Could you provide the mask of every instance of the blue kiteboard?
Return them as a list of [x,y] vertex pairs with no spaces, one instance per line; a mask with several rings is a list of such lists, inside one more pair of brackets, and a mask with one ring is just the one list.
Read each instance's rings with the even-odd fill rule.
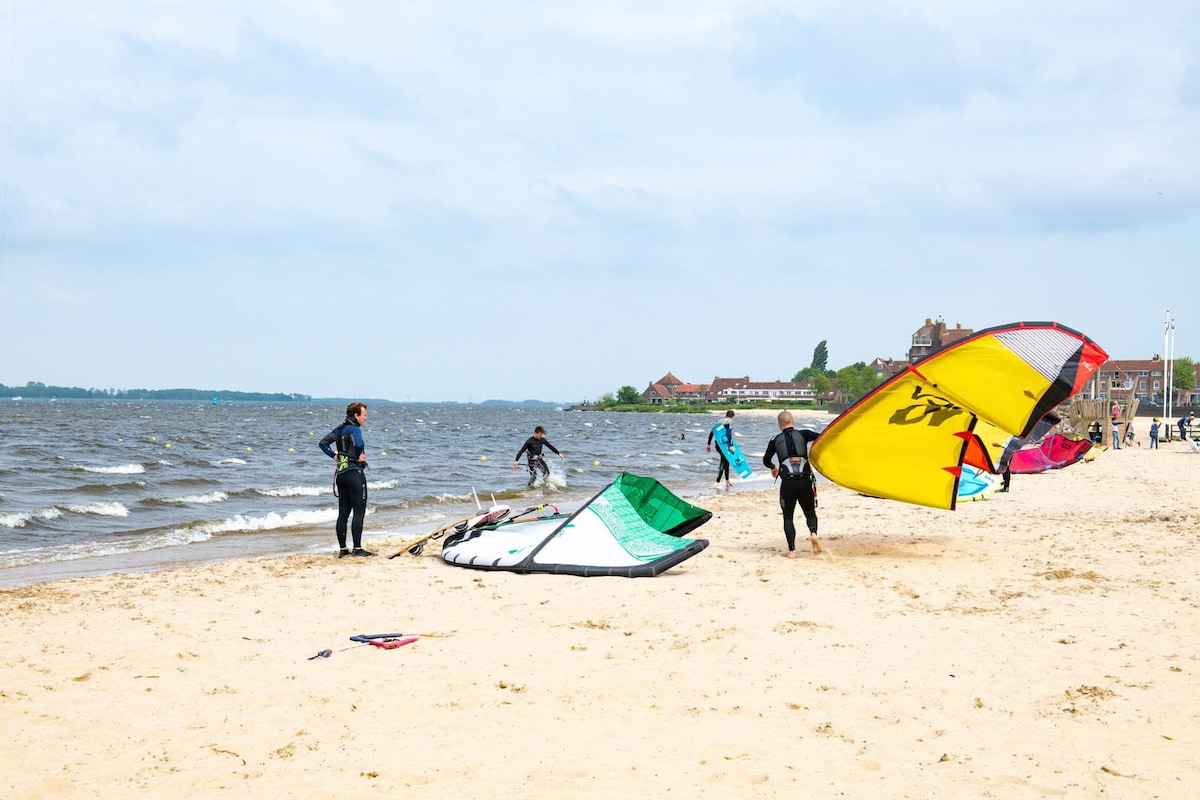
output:
[[722,422],[713,427],[713,439],[720,451],[729,462],[732,470],[742,479],[747,478],[753,473],[740,448],[730,435],[730,430]]

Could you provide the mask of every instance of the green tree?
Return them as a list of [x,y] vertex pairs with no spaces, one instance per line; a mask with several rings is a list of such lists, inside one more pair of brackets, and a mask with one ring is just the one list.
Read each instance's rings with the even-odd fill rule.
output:
[[633,386],[625,385],[620,388],[616,398],[618,403],[623,404],[638,404],[643,402],[643,396]]
[[811,368],[823,374],[827,368],[828,360],[828,355],[827,340],[822,340],[814,349]]
[[815,400],[819,402],[822,397],[828,392],[831,387],[831,381],[823,374],[816,374],[810,380],[810,385],[813,391]]
[[838,397],[841,401],[853,402],[864,396],[881,383],[883,377],[878,375],[862,361],[839,369],[836,374]]
[[844,402],[852,402],[862,396],[862,389],[859,371],[853,366],[847,366],[837,370],[835,377],[837,388],[837,397]]
[[1173,361],[1172,372],[1176,398],[1186,397],[1187,393],[1195,388],[1195,364],[1192,358],[1184,357]]
[[828,357],[827,340],[822,340],[814,349],[812,363],[799,371],[791,378],[792,382],[806,382],[816,375],[822,374],[832,378],[834,373],[827,369]]

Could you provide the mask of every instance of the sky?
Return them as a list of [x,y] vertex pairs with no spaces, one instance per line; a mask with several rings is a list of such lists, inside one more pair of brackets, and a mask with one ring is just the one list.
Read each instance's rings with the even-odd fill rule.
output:
[[0,0],[0,382],[108,388],[199,388],[416,401],[595,400],[628,384],[640,390],[669,371],[685,382],[707,383],[717,376],[788,381],[826,340],[830,367],[904,355],[926,318],[978,329],[1015,321],[1056,321],[1089,335],[1115,358],[1200,357],[1200,7],[1192,0],[1043,2],[770,2],[766,0],[523,2]]

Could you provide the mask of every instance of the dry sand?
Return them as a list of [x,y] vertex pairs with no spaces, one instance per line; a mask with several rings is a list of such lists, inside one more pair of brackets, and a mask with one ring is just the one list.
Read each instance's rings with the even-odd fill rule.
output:
[[[831,486],[819,498],[824,555],[786,559],[775,492],[735,492],[699,500],[715,517],[698,532],[712,543],[702,554],[656,579],[581,578],[481,572],[445,565],[431,546],[422,557],[335,560],[329,555],[252,560],[159,573],[63,581],[0,591],[0,795],[6,798],[245,797],[521,797],[1177,798],[1200,795],[1200,577],[1200,458],[1178,442],[1154,451],[1127,448],[1052,474],[1013,477],[1013,491],[946,512],[871,499]],[[352,645],[353,633],[453,633],[392,650]],[[333,657],[307,660],[326,647]]]

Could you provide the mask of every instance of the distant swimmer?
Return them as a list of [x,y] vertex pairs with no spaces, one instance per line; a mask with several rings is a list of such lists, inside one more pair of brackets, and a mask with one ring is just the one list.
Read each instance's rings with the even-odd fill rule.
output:
[[[335,460],[335,493],[339,500],[339,511],[335,527],[339,548],[338,558],[348,556],[367,557],[376,553],[362,549],[362,536],[368,496],[367,481],[365,475],[367,464],[361,426],[367,418],[367,405],[361,402],[352,402],[347,406],[345,421],[320,440],[319,445],[320,449]],[[353,550],[347,549],[347,524],[352,514],[350,529],[352,536]]]
[[537,478],[537,472],[540,468],[543,478],[549,477],[550,471],[544,460],[542,453],[543,447],[547,447],[562,459],[566,458],[544,437],[545,431],[544,427],[539,425],[535,429],[533,435],[527,439],[515,457],[511,468],[516,468],[523,454],[527,454],[527,468],[529,472],[529,479],[528,486],[532,486]]

